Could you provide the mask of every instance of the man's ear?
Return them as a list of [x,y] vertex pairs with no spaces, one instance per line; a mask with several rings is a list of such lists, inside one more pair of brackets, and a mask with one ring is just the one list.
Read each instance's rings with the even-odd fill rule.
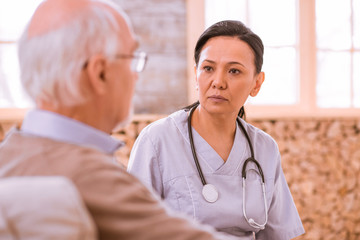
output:
[[105,75],[106,67],[106,59],[101,55],[95,55],[89,59],[85,70],[87,74],[88,78],[89,84],[92,88],[96,94],[104,94],[106,90],[106,73]]
[[264,72],[259,72],[261,73],[257,74],[256,78],[255,85],[251,91],[250,94],[250,96],[255,97],[258,93],[260,90],[265,78],[265,76]]

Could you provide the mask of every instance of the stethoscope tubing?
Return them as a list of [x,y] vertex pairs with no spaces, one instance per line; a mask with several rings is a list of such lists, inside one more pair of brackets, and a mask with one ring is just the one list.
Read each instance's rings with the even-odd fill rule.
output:
[[[262,179],[262,182],[265,183],[265,180],[263,172],[261,167],[258,161],[255,159],[254,154],[252,143],[248,134],[245,128],[239,119],[238,117],[236,120],[247,140],[250,149],[251,155],[251,157],[245,160],[242,170],[242,177],[246,179],[246,167],[249,161],[255,163],[259,171],[259,173]],[[207,184],[197,157],[196,150],[194,145],[191,121],[193,113],[197,107],[199,105],[197,105],[190,109],[190,110],[188,118],[188,128],[190,144],[195,164],[201,180],[202,184],[205,185]]]
[[207,183],[204,176],[200,165],[198,160],[194,144],[192,130],[191,121],[192,115],[197,106],[196,106],[192,108],[191,108],[189,113],[188,120],[188,128],[190,144],[192,152],[192,153],[196,167],[200,177],[201,181],[204,187]]
[[[265,181],[264,174],[261,167],[259,163],[254,156],[254,150],[249,136],[245,128],[241,122],[238,117],[236,120],[247,140],[250,150],[252,156],[246,159],[243,165],[242,171],[243,201],[243,213],[245,218],[249,225],[257,229],[264,229],[268,219],[267,208],[266,194],[265,187]],[[256,223],[252,218],[248,218],[246,214],[246,208],[245,204],[246,196],[246,167],[249,162],[253,162],[257,167],[259,174],[261,177],[262,183],[261,183],[264,201],[265,215],[265,220],[263,224]],[[193,157],[195,164],[203,186],[207,185],[207,183],[198,160],[194,143],[193,138],[191,121],[194,110],[196,109],[198,105],[191,108],[189,113],[188,120],[188,128],[190,144]]]

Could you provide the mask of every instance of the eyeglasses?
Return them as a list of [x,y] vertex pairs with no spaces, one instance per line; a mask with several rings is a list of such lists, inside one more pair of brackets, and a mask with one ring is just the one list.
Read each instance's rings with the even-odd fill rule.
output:
[[[147,60],[147,55],[145,52],[141,51],[140,52],[136,52],[133,54],[132,55],[120,54],[115,55],[115,58],[130,58],[132,59],[131,68],[132,71],[139,73],[143,71],[145,67]],[[83,66],[83,69],[87,68],[88,62],[89,61],[86,61]]]
[[135,53],[131,55],[122,54],[118,54],[114,57],[119,58],[132,58],[131,69],[133,71],[139,73],[143,71],[145,67],[147,60],[147,55],[145,52],[141,51],[139,52],[135,52]]

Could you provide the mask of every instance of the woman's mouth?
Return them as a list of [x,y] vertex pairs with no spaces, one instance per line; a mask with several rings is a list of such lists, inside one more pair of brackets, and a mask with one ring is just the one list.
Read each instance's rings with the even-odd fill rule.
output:
[[221,102],[228,101],[226,98],[220,95],[210,95],[212,96],[208,97],[209,99],[215,102]]

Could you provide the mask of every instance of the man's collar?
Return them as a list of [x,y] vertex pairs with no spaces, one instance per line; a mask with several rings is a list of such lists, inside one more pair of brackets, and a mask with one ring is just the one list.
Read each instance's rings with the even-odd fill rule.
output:
[[26,116],[22,124],[21,130],[25,133],[48,138],[59,141],[95,148],[107,154],[112,154],[121,147],[124,143],[115,139],[108,134],[104,132],[78,121],[56,113],[42,110],[31,110]]

